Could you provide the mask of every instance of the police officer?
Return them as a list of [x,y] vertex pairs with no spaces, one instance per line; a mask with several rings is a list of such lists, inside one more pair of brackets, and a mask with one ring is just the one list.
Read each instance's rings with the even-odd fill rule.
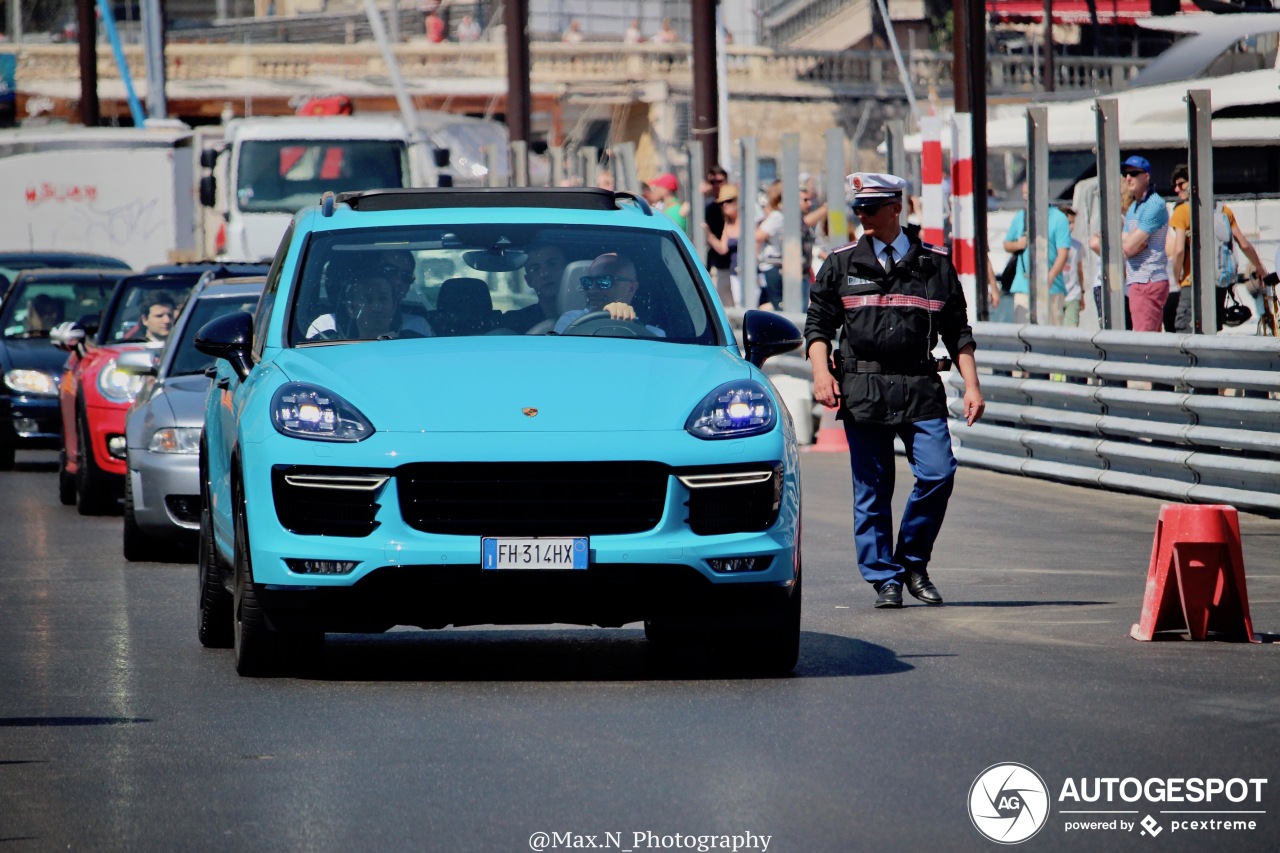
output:
[[[943,603],[926,570],[952,488],[957,464],[951,450],[945,392],[932,351],[940,336],[964,380],[963,414],[970,426],[982,416],[984,407],[974,356],[975,342],[968,322],[964,293],[945,249],[910,239],[899,225],[905,180],[888,174],[856,173],[847,177],[854,195],[853,208],[863,229],[862,238],[829,254],[814,283],[805,330],[807,355],[811,359],[815,399],[828,408],[838,408],[849,443],[854,493],[855,542],[860,572],[877,591],[876,608],[901,608],[903,584],[913,596],[931,606]],[[894,545],[891,508],[895,469],[893,437],[901,437],[916,481]],[[831,342],[841,330],[840,352],[833,356]]]

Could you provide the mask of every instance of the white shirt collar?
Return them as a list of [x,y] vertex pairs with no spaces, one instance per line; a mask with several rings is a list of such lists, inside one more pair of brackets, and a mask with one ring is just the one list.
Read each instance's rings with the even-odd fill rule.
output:
[[893,245],[895,262],[900,261],[910,249],[910,242],[904,230],[900,232],[891,244],[887,244],[877,238],[872,237],[872,246],[878,260],[883,261],[885,245]]

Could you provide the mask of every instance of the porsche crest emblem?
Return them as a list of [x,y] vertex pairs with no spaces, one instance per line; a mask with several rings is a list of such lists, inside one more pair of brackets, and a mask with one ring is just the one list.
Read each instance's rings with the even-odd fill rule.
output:
[[523,407],[522,411],[524,415],[531,418],[537,416],[539,412],[538,408],[532,407]]

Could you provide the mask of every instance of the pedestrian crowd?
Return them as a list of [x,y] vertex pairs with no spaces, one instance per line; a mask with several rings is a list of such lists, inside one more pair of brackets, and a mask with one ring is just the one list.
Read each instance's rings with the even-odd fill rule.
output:
[[[1134,331],[1192,333],[1193,301],[1188,294],[1192,281],[1191,248],[1192,227],[1189,199],[1189,171],[1185,163],[1175,167],[1168,180],[1177,198],[1171,206],[1157,191],[1150,161],[1140,153],[1126,157],[1121,166],[1121,196],[1117,211],[1123,221],[1119,250],[1123,260],[1124,328]],[[1242,283],[1249,294],[1261,300],[1268,270],[1228,205],[1218,203],[1212,212],[1213,232],[1205,242],[1205,250],[1213,255],[1213,280],[1216,314],[1210,331],[1242,323],[1252,313],[1240,303],[1235,288]],[[1047,206],[1049,278],[1048,322],[1053,325],[1079,326],[1084,304],[1084,245],[1075,235],[1077,212],[1069,207]],[[1003,247],[1010,257],[1002,274],[989,269],[991,319],[1022,324],[1029,321],[1029,297],[1026,211],[1018,211],[1004,236]],[[1100,317],[1102,313],[1101,231],[1088,236],[1096,273],[1092,280],[1093,303]],[[1236,251],[1248,261],[1250,271],[1244,275]]]

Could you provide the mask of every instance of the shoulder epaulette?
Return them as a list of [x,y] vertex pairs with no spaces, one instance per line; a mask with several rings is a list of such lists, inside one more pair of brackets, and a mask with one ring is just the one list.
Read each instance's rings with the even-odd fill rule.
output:
[[940,255],[946,256],[949,255],[949,251],[947,247],[923,242],[921,244],[923,248]]
[[833,253],[837,253],[847,251],[852,249],[856,247],[858,242],[856,240],[846,245],[835,249],[834,248]]

